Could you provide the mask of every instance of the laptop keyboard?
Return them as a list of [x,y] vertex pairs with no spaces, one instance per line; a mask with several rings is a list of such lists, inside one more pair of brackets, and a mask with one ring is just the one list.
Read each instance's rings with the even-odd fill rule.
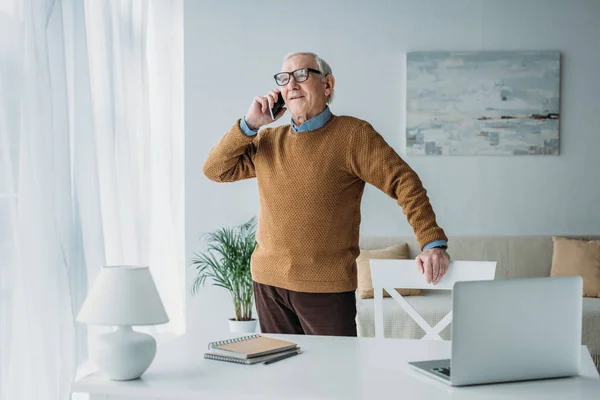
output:
[[438,368],[433,368],[432,370],[436,372],[440,373],[449,377],[450,377],[450,368],[440,367]]

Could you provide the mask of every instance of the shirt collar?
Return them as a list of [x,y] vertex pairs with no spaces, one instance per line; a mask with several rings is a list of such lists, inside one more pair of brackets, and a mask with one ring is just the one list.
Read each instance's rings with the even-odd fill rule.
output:
[[294,124],[293,119],[291,122],[291,127],[294,132],[305,132],[314,130],[318,129],[322,127],[327,123],[330,118],[332,114],[328,106],[326,106],[324,110],[316,116],[304,122],[299,126]]

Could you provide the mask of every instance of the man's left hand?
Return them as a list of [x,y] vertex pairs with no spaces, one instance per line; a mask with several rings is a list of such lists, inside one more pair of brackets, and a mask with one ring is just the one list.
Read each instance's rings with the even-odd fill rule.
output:
[[447,271],[450,263],[450,257],[446,250],[439,248],[433,248],[424,251],[416,257],[417,268],[421,274],[424,274],[427,283],[437,284]]

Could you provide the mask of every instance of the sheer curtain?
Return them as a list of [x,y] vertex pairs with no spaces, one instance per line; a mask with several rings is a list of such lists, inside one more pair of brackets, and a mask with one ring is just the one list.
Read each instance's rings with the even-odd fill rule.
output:
[[[86,42],[79,45],[87,50],[73,52],[88,55],[87,59],[75,58],[74,71],[88,71],[86,92],[74,102],[75,125],[92,124],[85,128],[85,135],[75,137],[76,173],[83,175],[76,181],[87,187],[77,188],[93,205],[88,212],[82,212],[84,231],[85,250],[94,248],[94,258],[88,261],[97,268],[89,270],[92,279],[101,264],[149,264],[172,322],[158,330],[181,332],[183,328],[184,273],[183,204],[183,96],[182,1],[113,0],[100,2],[91,0],[85,2]],[[102,232],[92,231],[102,226]]]
[[115,0],[107,1],[53,0],[0,0],[0,399],[67,399],[76,368],[86,357],[86,329],[73,320],[93,279],[103,264],[149,264],[172,322],[159,328],[161,332],[180,333],[184,330],[183,167],[183,107],[182,0]]

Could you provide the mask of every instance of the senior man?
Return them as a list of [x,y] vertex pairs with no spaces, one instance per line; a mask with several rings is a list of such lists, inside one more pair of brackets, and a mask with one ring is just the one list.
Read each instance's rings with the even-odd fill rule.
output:
[[[426,192],[418,176],[367,122],[353,117],[333,115],[328,106],[333,97],[335,80],[329,65],[314,53],[292,53],[285,57],[281,71],[273,76],[280,89],[271,90],[265,97],[255,97],[245,117],[238,120],[210,152],[204,164],[204,173],[209,179],[219,182],[231,182],[256,177],[260,196],[260,208],[256,247],[251,262],[255,299],[261,331],[268,333],[356,336],[356,309],[355,290],[357,286],[356,259],[359,253],[360,204],[366,181],[397,200],[413,229],[423,252],[416,258],[416,265],[428,283],[436,284],[448,269],[450,258],[446,251],[448,238],[438,225]],[[273,122],[270,111],[280,95],[292,117],[290,125],[259,129]],[[285,107],[274,119],[279,119],[286,111]]]

